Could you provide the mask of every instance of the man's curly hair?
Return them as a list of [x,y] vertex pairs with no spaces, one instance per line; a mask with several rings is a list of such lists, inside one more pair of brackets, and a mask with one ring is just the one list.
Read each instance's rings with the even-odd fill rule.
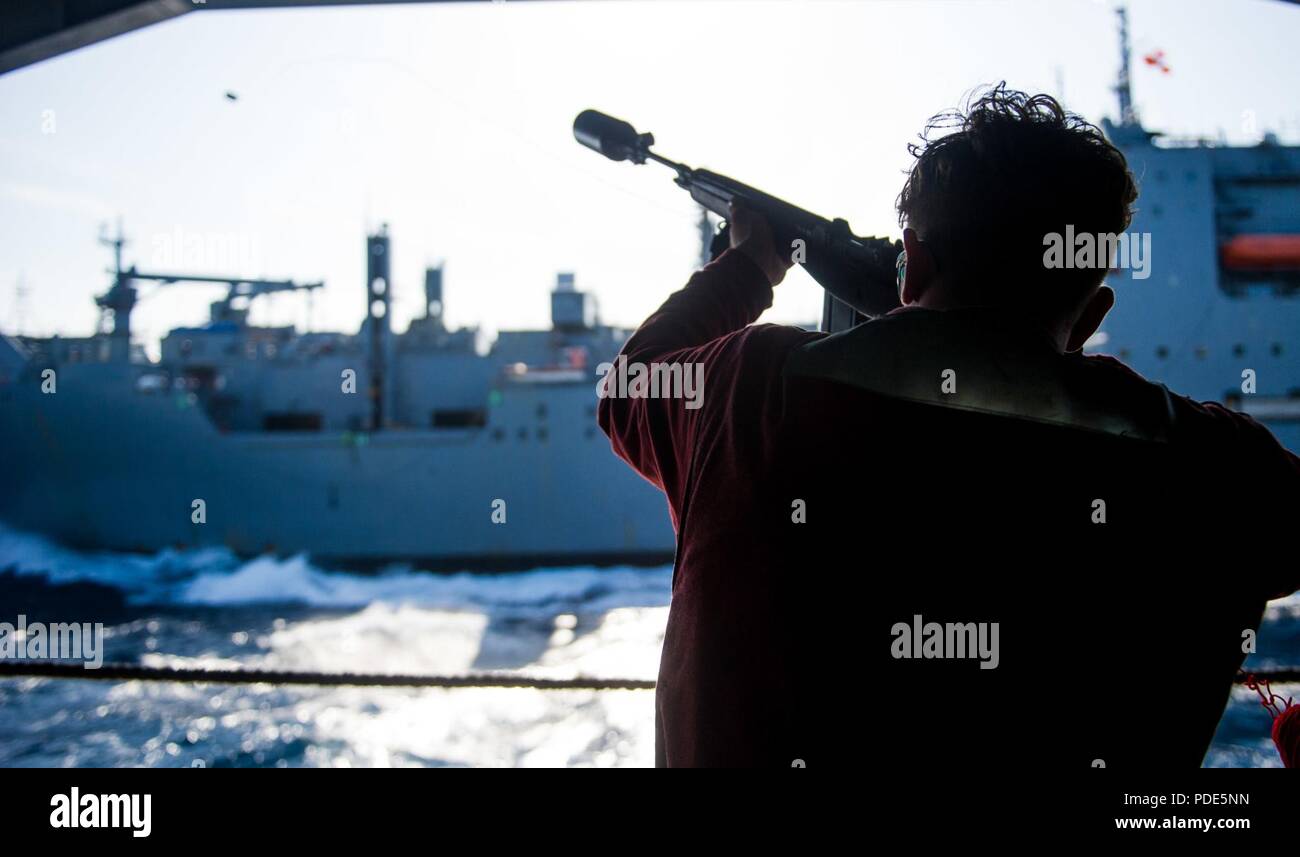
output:
[[1104,278],[1103,269],[1044,269],[1044,236],[1073,225],[1075,233],[1121,233],[1129,226],[1137,190],[1123,154],[1093,125],[1066,110],[1051,96],[1007,89],[1005,82],[971,93],[963,110],[940,113],[929,121],[919,143],[908,146],[916,160],[897,201],[900,225],[912,226],[937,259],[940,273],[967,302],[994,305],[1030,302],[1053,309],[1073,305]]

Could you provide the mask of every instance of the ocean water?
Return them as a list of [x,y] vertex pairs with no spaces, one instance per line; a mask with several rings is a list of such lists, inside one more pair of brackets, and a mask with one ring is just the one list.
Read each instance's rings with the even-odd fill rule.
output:
[[[156,665],[425,674],[507,670],[548,677],[654,678],[667,614],[671,569],[573,568],[505,575],[434,575],[397,567],[378,574],[356,575],[317,569],[304,558],[239,560],[222,550],[159,553],[153,556],[77,553],[31,535],[0,529],[0,620],[104,622],[106,659]],[[653,691],[544,691],[524,689],[391,689],[200,685],[175,683],[0,679],[0,766],[643,766],[653,764]]]
[[[104,622],[104,660],[187,667],[442,674],[506,669],[544,677],[654,678],[667,615],[671,568],[549,569],[510,575],[433,575],[401,567],[364,575],[318,569],[306,558],[241,560],[222,550],[166,551],[150,556],[74,552],[32,535],[0,527],[0,620]],[[653,691],[544,691],[524,689],[406,689],[243,686],[25,679],[0,679],[0,766],[647,766],[653,763]],[[1236,690],[1205,763],[1209,766],[1277,767],[1281,764],[1268,736],[1269,720],[1252,691]],[[1260,641],[1260,651],[1300,652],[1300,597],[1270,603]],[[1159,719],[1146,699],[1134,701],[1134,729],[1152,725]],[[1300,685],[1274,689],[1300,697]],[[1285,664],[1258,658],[1259,668]]]

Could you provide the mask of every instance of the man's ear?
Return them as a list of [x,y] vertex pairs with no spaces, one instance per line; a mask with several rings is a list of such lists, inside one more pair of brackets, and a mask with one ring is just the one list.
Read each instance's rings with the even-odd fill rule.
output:
[[1109,286],[1102,285],[1088,300],[1069,333],[1065,350],[1071,352],[1080,350],[1084,344],[1098,329],[1115,302],[1115,294]]
[[934,258],[929,249],[920,239],[915,229],[909,227],[903,230],[903,242],[906,255],[906,267],[900,297],[902,305],[917,303],[933,284],[937,271]]

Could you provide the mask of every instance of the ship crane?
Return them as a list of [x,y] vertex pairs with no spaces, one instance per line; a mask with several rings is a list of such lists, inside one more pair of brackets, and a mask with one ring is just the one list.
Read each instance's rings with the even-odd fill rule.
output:
[[226,297],[212,306],[212,322],[236,319],[234,303],[237,299],[250,299],[260,295],[288,291],[310,291],[323,287],[324,282],[298,283],[292,280],[271,280],[241,277],[141,272],[134,266],[122,269],[122,249],[126,242],[119,229],[118,235],[112,238],[101,237],[100,242],[114,249],[114,267],[107,272],[113,275],[113,283],[107,291],[95,299],[101,311],[100,330],[109,334],[114,346],[114,353],[122,359],[128,359],[130,335],[130,316],[138,300],[138,291],[134,283],[141,281],[150,281],[165,285],[177,283],[204,283],[223,284],[228,287]]
[[250,299],[261,295],[287,291],[309,291],[323,287],[324,282],[298,283],[292,280],[272,280],[202,275],[150,273],[140,273],[133,267],[124,272],[124,276],[133,281],[152,281],[164,285],[179,283],[203,283],[224,284],[229,287],[225,298],[213,305],[212,322],[232,320],[235,300],[242,298]]

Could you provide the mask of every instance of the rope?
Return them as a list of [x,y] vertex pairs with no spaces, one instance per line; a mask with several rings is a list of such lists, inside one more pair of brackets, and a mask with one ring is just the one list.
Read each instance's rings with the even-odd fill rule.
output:
[[[0,660],[0,678],[27,677],[119,681],[162,681],[231,684],[258,684],[375,687],[462,688],[526,688],[546,690],[648,690],[656,688],[654,680],[582,678],[563,679],[492,673],[482,673],[457,676],[337,673],[240,669],[214,669],[155,667],[123,663],[106,663],[97,669],[87,669],[79,662],[23,660]],[[1252,673],[1254,679],[1279,683],[1300,682],[1300,667],[1271,670],[1257,670]],[[1238,684],[1247,684],[1250,677],[1240,672],[1233,681]]]
[[472,674],[457,676],[333,673],[238,669],[213,669],[154,667],[123,663],[106,663],[97,669],[87,669],[79,662],[20,660],[0,660],[0,677],[32,677],[118,681],[136,680],[233,684],[259,684],[294,685],[447,688],[527,688],[547,690],[642,690],[655,688],[654,680],[582,678],[563,679],[489,673]]

